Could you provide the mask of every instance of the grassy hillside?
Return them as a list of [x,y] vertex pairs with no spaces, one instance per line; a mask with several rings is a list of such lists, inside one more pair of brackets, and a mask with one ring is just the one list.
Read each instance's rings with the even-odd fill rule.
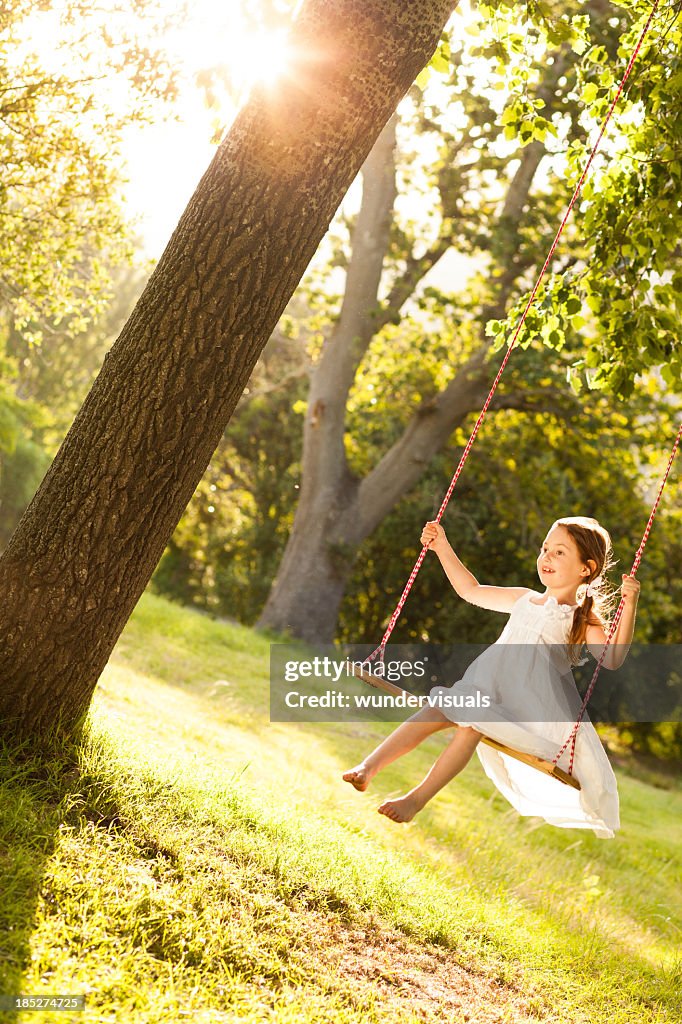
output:
[[674,1022],[682,1015],[680,944],[682,932],[682,791],[676,783],[661,789],[619,772],[622,831],[608,842],[584,832],[558,829],[515,814],[484,775],[477,759],[408,826],[397,826],[375,812],[382,798],[413,786],[447,739],[442,733],[381,774],[366,794],[355,793],[339,776],[390,729],[390,725],[269,723],[268,643],[245,628],[224,625],[146,594],[126,629],[96,693],[89,743],[46,766],[30,755],[2,757],[0,777],[0,866],[5,883],[0,898],[2,993],[87,993],[86,1012],[6,1014],[6,1020],[103,1022],[250,1021],[303,1022],[445,1021],[500,1022]]

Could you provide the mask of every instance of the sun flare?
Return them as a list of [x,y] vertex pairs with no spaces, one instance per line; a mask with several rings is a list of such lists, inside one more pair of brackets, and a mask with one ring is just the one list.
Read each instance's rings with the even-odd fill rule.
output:
[[[290,30],[299,4],[298,0],[191,0],[166,0],[158,5],[158,20],[152,14],[138,23],[131,15],[129,30],[138,47],[156,53],[176,71],[177,91],[161,118],[143,126],[133,122],[124,132],[122,148],[130,180],[125,190],[125,200],[136,218],[150,254],[160,253],[199,176],[212,157],[216,145],[254,89],[276,90],[289,75],[293,75],[300,56],[290,39]],[[129,85],[125,75],[100,76],[100,54],[95,47],[85,56],[77,47],[83,25],[62,20],[61,5],[55,3],[49,10],[36,3],[27,21],[24,42],[14,55],[17,62],[31,54],[49,74],[69,76],[83,70],[84,59],[92,62],[88,71],[98,86],[93,102],[118,110],[130,102]],[[102,0],[88,9],[87,16],[94,23],[106,24],[108,16],[126,20],[126,5],[117,0]],[[159,189],[159,169],[163,166],[165,187]]]
[[263,17],[248,16],[246,7],[241,5],[217,7],[214,0],[205,0],[196,4],[192,18],[173,36],[173,48],[177,57],[190,72],[199,73],[207,69],[214,69],[228,83],[232,102],[239,105],[255,86],[273,87],[286,72],[291,63],[292,55],[288,38],[288,31],[280,17],[278,25]]
[[271,87],[283,76],[289,66],[291,54],[289,49],[286,30],[263,29],[256,31],[244,31],[236,33],[228,42],[223,62],[229,75],[237,89],[247,92],[259,83]]

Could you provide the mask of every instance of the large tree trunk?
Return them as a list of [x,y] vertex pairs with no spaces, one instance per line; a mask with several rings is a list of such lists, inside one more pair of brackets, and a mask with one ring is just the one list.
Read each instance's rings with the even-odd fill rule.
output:
[[199,185],[133,313],[110,353],[52,466],[0,560],[3,604],[0,621],[0,714],[7,728],[24,733],[42,731],[57,719],[72,728],[87,710],[97,679],[203,473],[265,343],[326,230],[339,203],[397,103],[434,50],[454,0],[362,0],[306,0],[293,30],[296,68],[270,92],[258,90],[244,108]]

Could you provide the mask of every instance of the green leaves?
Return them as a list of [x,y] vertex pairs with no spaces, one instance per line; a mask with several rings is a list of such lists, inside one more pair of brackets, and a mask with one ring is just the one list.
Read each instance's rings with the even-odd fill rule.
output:
[[[680,336],[682,324],[682,252],[679,245],[682,186],[682,123],[676,113],[682,106],[682,31],[677,23],[663,29],[654,23],[584,187],[561,242],[566,261],[579,260],[567,275],[553,279],[542,292],[518,342],[523,348],[531,337],[560,352],[569,338],[579,339],[586,351],[567,372],[567,380],[574,392],[586,387],[612,391],[624,398],[632,394],[638,376],[657,368],[667,387],[682,392],[682,362]],[[589,130],[593,139],[641,30],[642,22],[619,28],[583,16],[571,18],[570,41],[562,19],[538,4],[533,9],[547,37],[568,39],[577,55],[570,100],[584,111],[575,115],[575,132],[567,140],[564,172],[568,189],[577,182],[587,162]],[[548,129],[533,102],[527,79],[518,75],[499,119],[506,139],[525,145],[534,140],[545,142]],[[522,296],[504,321],[494,320],[486,329],[496,348],[510,342],[527,298]]]
[[449,76],[451,69],[451,57],[452,57],[449,38],[445,35],[440,41],[429,63],[422,70],[416,79],[416,84],[420,89],[424,90],[430,79],[433,71],[442,76]]
[[[130,230],[121,206],[120,192],[123,170],[119,153],[121,132],[133,121],[159,116],[159,98],[171,95],[174,76],[157,53],[135,36],[145,16],[160,14],[155,0],[141,0],[127,19],[117,18],[113,0],[91,10],[46,2],[37,7],[20,0],[6,0],[0,30],[0,161],[3,171],[0,193],[0,291],[10,327],[22,333],[28,344],[39,344],[46,329],[78,334],[99,315],[109,295],[110,283],[101,255],[109,267],[131,260]],[[44,39],[49,28],[51,46],[33,54],[30,41]],[[161,27],[158,20],[149,22],[149,33]]]
[[584,104],[589,105],[593,103],[597,97],[599,92],[599,89],[597,84],[593,82],[588,82],[584,87],[581,94],[581,99]]

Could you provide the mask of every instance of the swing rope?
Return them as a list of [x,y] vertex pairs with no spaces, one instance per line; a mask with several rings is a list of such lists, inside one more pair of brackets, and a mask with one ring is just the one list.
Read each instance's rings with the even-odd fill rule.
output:
[[[654,4],[625,70],[613,100],[605,117],[598,136],[572,196],[561,223],[522,314],[507,351],[465,447],[435,519],[439,524],[449,502],[463,468],[524,324],[558,244],[566,224],[573,209],[611,118],[632,70],[658,8],[660,0],[655,0]],[[390,619],[379,646],[365,659],[370,662],[378,656],[378,661],[383,662],[385,649],[428,550],[428,546],[423,546]]]
[[[572,775],[577,735],[586,709],[591,696],[611,642],[616,632],[624,607],[625,601],[622,597],[610,626],[606,641],[593,674],[592,678],[584,696],[577,719],[569,736],[553,760],[553,764],[557,765],[560,758],[570,743],[571,749],[568,773]],[[665,471],[640,544],[631,569],[629,575],[634,578],[639,567],[652,526],[673,462],[676,453],[682,439],[682,421],[681,423]]]

